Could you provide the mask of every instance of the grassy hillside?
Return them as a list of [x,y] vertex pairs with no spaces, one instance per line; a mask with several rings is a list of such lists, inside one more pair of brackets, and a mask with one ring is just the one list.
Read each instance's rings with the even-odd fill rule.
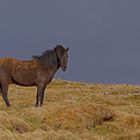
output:
[[1,97],[0,100],[0,140],[139,140],[140,138],[140,86],[124,85],[113,85],[91,84],[87,84],[74,82],[64,81],[57,81],[55,80],[48,86],[46,90],[44,106],[36,108],[34,107],[36,88],[34,87],[21,87],[14,85],[10,85],[9,94],[9,99],[12,105],[12,108],[7,108],[4,103]]

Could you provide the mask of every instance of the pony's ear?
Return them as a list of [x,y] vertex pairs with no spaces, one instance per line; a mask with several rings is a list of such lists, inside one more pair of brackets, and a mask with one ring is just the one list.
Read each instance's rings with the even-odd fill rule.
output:
[[67,48],[66,50],[68,53],[69,49],[69,48]]
[[58,55],[58,51],[57,47],[54,48],[56,55]]

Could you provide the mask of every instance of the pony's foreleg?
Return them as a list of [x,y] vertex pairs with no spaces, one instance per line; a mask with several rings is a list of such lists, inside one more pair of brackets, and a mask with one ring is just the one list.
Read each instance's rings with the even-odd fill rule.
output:
[[40,91],[38,87],[37,86],[37,91],[36,100],[35,107],[37,107],[39,103],[39,95]]
[[[40,102],[40,106],[43,102],[42,103],[44,96],[43,95],[44,95],[45,86],[39,86],[37,87],[37,91],[36,100],[35,107],[39,107],[38,106]],[[43,96],[43,98],[41,97]]]

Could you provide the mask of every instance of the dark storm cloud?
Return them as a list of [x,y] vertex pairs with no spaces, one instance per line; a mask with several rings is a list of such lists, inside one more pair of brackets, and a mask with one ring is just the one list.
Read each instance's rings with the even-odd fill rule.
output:
[[56,44],[61,43],[70,48],[69,71],[66,73],[59,72],[57,76],[65,79],[92,82],[117,83],[140,83],[140,79],[139,75],[140,69],[140,31],[140,20],[139,15],[140,11],[139,4],[140,6],[140,1],[136,0],[119,0],[115,1],[111,0],[70,0],[72,1],[64,0],[46,0],[48,1],[31,0],[17,1],[19,0],[5,1],[0,1],[0,57],[9,56],[24,59],[30,59],[33,54],[38,54],[45,50],[45,49],[54,47]]

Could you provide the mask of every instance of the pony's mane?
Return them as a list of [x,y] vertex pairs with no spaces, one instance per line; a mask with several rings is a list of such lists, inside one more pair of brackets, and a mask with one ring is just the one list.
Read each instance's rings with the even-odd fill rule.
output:
[[62,45],[58,45],[52,50],[47,50],[42,53],[42,55],[36,56],[32,56],[34,60],[35,59],[36,59],[46,68],[59,67],[60,63],[58,59],[60,59],[63,54],[64,54],[66,50],[65,49]]
[[42,55],[33,56],[32,55],[33,59],[37,59],[43,66],[45,68],[51,68],[55,66],[56,68],[57,66],[57,57],[54,49],[52,50],[47,50],[42,53]]

